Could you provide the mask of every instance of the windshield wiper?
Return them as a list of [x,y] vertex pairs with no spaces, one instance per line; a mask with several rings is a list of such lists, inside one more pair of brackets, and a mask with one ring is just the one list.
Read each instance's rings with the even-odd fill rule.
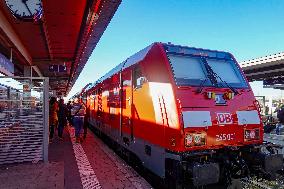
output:
[[217,75],[213,70],[209,64],[208,63],[206,59],[204,58],[201,59],[201,60],[203,63],[207,72],[207,77],[210,81],[212,84],[213,85],[216,87],[218,87]]
[[197,93],[201,93],[204,87],[205,82],[208,80],[208,76],[207,78],[203,79],[198,88],[196,91]]
[[225,81],[217,74],[213,71],[212,67],[210,66],[205,58],[203,58],[201,59],[204,64],[205,67],[208,74],[209,75],[207,75],[210,80],[211,83],[216,87],[218,87],[218,83],[217,78],[219,78],[219,79],[222,83],[226,83],[225,84],[235,95],[239,94],[237,90],[231,86]]
[[196,91],[197,93],[201,93],[204,87],[205,82],[209,79],[212,85],[216,86],[216,87],[218,86],[218,82],[215,76],[215,74],[211,67],[210,66],[205,58],[202,58],[201,60],[204,65],[206,69],[207,74],[205,79],[201,82],[197,90]]
[[236,90],[236,89],[231,86],[225,81],[223,81],[221,77],[216,74],[218,78],[219,78],[221,82],[225,83],[228,88],[236,95],[240,93]]

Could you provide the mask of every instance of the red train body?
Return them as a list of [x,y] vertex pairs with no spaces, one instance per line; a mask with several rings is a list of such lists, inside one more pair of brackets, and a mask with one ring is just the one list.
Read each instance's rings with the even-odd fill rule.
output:
[[[259,159],[260,163],[266,165],[259,168],[267,172],[272,172],[271,167],[278,170],[282,166],[282,157],[277,154],[264,155],[260,150],[263,140],[263,126],[260,120],[259,106],[247,81],[241,69],[234,58],[230,53],[158,43],[154,43],[132,56],[112,70],[95,83],[86,87],[82,93],[83,99],[91,111],[90,123],[95,128],[139,160],[148,169],[162,178],[176,180],[176,184],[188,182],[196,186],[220,182],[229,183],[231,178],[240,178],[246,176],[251,169],[256,169],[252,159]],[[273,160],[279,162],[271,165],[267,162]],[[230,173],[229,179],[226,173]]]

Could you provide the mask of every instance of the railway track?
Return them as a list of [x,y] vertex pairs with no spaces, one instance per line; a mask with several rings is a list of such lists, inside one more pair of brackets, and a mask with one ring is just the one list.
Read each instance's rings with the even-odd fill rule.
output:
[[[242,180],[243,184],[243,188],[254,189],[284,189],[284,176],[282,175],[277,175],[278,179],[275,181],[270,181],[262,179],[252,178],[248,179],[244,179]],[[273,143],[284,147],[284,135],[268,134],[264,134],[264,141]],[[278,152],[278,153],[283,154],[284,154],[284,148],[280,148]]]
[[280,177],[282,178],[275,181],[270,181],[261,179],[261,180],[256,178],[244,179],[242,179],[243,187],[245,189],[284,189],[283,181],[283,177]]
[[242,180],[243,186],[243,188],[248,189],[256,188],[263,189],[271,189],[271,187],[256,180],[250,179],[244,179]]
[[[277,178],[279,178],[275,181],[270,181],[263,179],[252,178],[248,179],[242,179],[243,187],[243,188],[248,189],[284,189],[284,176],[282,175],[277,175]],[[264,141],[273,143],[284,147],[284,135],[269,134],[265,134],[264,137]],[[280,149],[279,149],[278,153],[283,154],[284,154],[284,148]]]

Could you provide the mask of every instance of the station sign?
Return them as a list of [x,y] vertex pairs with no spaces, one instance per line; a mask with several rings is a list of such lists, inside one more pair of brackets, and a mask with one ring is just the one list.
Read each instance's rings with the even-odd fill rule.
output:
[[52,72],[58,72],[58,65],[49,65],[49,71]]
[[57,72],[67,72],[67,67],[64,65],[59,65],[59,69],[58,67],[59,71]]
[[14,76],[14,64],[2,54],[0,52],[0,73],[4,73],[2,74],[9,76]]
[[63,72],[67,72],[67,68],[66,65],[49,65],[49,71],[52,72],[61,72],[59,73]]

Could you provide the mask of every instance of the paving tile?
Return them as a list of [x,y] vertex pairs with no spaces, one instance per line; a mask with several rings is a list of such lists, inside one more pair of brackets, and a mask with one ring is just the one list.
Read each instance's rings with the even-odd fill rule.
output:
[[[48,189],[83,189],[82,183],[75,156],[72,143],[66,128],[64,131],[64,140],[60,141],[56,136],[53,141],[49,146],[49,163],[44,163],[40,162],[36,164],[29,163],[15,164],[3,166],[0,166],[0,189]],[[86,141],[81,144],[84,151],[91,166],[91,168],[86,161],[77,159],[82,169],[81,173],[84,177],[84,183],[88,182],[88,179],[92,179],[97,178],[103,189],[130,189],[141,188],[146,189],[152,187],[129,166],[122,160],[99,139],[94,134],[89,131]],[[84,155],[76,154],[84,159]],[[91,174],[93,170],[95,175]]]
[[64,189],[64,162],[44,163],[40,162],[36,164],[29,163],[13,165],[2,165],[1,167],[5,166],[6,168],[0,172],[0,188],[9,188],[13,189],[20,188],[49,188]]
[[141,189],[142,188],[151,188],[151,185],[149,184],[119,157],[95,135],[89,131],[86,141],[82,145],[83,148],[88,157],[89,161],[93,168],[102,187],[103,188],[110,189],[115,188],[120,189],[129,188],[133,189],[137,188]]

